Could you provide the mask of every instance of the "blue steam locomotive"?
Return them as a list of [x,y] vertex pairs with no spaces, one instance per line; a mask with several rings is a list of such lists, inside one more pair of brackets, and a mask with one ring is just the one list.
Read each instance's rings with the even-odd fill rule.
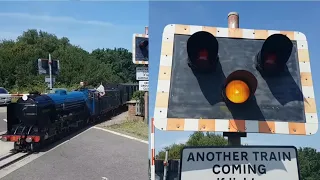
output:
[[56,90],[55,93],[49,94],[40,94],[36,92],[29,93],[29,95],[19,98],[16,103],[12,103],[7,106],[7,131],[1,138],[2,141],[10,142],[14,142],[14,149],[17,151],[37,151],[45,144],[64,137],[73,131],[85,126],[98,120],[109,112],[113,111],[125,106],[126,102],[131,99],[133,92],[138,89],[138,85],[134,84],[105,84],[103,92],[100,92],[95,89],[81,88],[77,90],[69,92],[65,90]]

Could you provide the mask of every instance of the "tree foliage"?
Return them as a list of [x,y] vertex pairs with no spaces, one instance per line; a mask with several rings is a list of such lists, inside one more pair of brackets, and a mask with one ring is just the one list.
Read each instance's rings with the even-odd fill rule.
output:
[[[157,154],[156,159],[165,159],[165,152],[168,151],[168,159],[180,159],[180,155],[183,147],[188,146],[224,146],[228,144],[227,140],[224,137],[211,133],[196,132],[191,135],[186,143],[174,144],[164,148],[164,149]],[[317,152],[316,149],[308,147],[298,148],[298,159],[300,170],[301,180],[320,180],[320,152]]]
[[299,148],[298,151],[298,158],[300,169],[300,173],[302,180],[319,180],[320,178],[320,152],[317,152],[316,149],[308,147],[303,147],[305,148]]
[[159,159],[164,159],[166,150],[167,151],[169,151],[168,154],[168,158],[171,159],[180,159],[180,154],[183,147],[188,146],[224,146],[228,144],[228,142],[225,138],[220,135],[215,135],[217,134],[207,132],[207,133],[200,132],[196,132],[191,135],[190,136],[188,140],[185,144],[182,143],[178,144],[174,144],[164,148],[163,150],[159,152],[156,158]]
[[128,50],[123,48],[105,49],[98,49],[94,50],[90,53],[78,46],[70,44],[69,39],[65,37],[59,38],[56,35],[41,31],[31,29],[26,31],[15,40],[2,40],[0,43],[0,87],[4,87],[12,91],[26,91],[35,90],[42,91],[47,88],[44,82],[44,75],[37,75],[37,59],[42,58],[48,58],[48,54],[51,53],[53,59],[59,59],[61,70],[59,75],[56,78],[56,82],[55,87],[73,87],[81,81],[86,81],[90,84],[94,84],[95,85],[101,82],[117,83],[130,82],[135,82],[135,66],[132,62],[132,55]]

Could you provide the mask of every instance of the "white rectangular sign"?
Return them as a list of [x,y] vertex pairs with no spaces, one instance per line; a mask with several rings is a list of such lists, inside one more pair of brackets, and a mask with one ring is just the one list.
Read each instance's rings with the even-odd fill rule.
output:
[[[50,77],[45,77],[45,81],[46,83],[50,83]],[[52,82],[55,83],[55,79],[56,78],[52,77]]]
[[148,91],[149,89],[149,81],[139,81],[139,91]]
[[136,67],[136,80],[149,80],[149,74],[148,67]]
[[292,146],[244,146],[242,147],[187,147],[182,150],[180,172],[180,180],[193,180],[197,179],[206,180],[279,180],[277,179],[286,180],[300,180],[299,175],[299,171],[297,157],[297,149]]

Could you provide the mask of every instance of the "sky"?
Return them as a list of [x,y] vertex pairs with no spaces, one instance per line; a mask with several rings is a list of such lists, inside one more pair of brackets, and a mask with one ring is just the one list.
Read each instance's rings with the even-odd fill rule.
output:
[[[318,92],[320,89],[319,84],[320,73],[316,67],[320,67],[320,61],[316,60],[320,58],[319,45],[316,44],[320,39],[318,32],[320,32],[320,27],[316,18],[320,16],[320,2],[149,2],[149,39],[150,43],[149,52],[149,69],[150,117],[153,116],[158,75],[162,35],[164,27],[168,24],[180,24],[221,27],[227,27],[227,17],[228,13],[234,11],[238,12],[240,17],[239,24],[240,28],[253,29],[262,29],[279,30],[298,31],[303,32],[307,38],[311,62],[311,67],[313,74],[313,80],[316,99],[318,106],[317,110],[319,111],[320,104],[319,103],[320,97]],[[248,134],[248,138],[242,138],[242,142],[251,145],[293,145],[297,147],[306,146],[315,148],[320,150],[320,132],[312,136],[301,136],[258,134]],[[166,146],[176,143],[184,143],[192,132],[167,132],[156,129],[155,134],[155,148],[157,152]]]
[[29,29],[37,29],[52,33],[59,37],[68,37],[72,44],[77,45],[90,52],[97,48],[108,48],[121,47],[132,51],[132,38],[134,33],[144,33],[144,27],[148,25],[148,2],[82,2],[69,1],[65,2],[0,2],[0,39],[15,39],[25,31]]

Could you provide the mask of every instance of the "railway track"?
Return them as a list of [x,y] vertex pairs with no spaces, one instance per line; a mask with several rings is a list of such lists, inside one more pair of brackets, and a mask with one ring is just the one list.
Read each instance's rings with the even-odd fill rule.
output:
[[7,154],[0,157],[0,171],[5,168],[23,159],[32,154],[32,153],[15,152],[11,152]]

